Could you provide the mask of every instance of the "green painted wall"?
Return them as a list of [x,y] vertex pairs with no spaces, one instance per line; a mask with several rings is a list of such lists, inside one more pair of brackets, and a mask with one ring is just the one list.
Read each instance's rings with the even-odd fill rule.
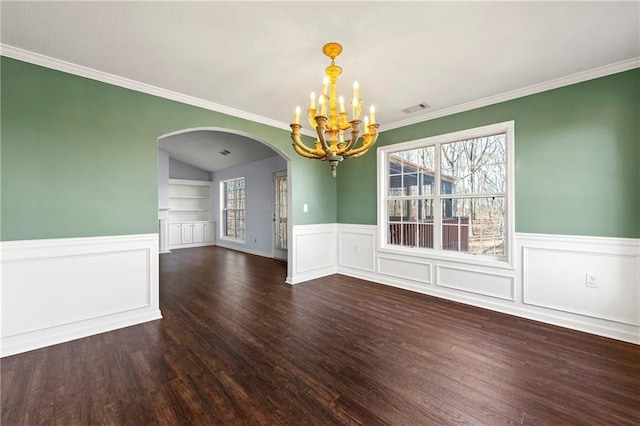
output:
[[[639,238],[640,234],[640,68],[625,72],[490,106],[384,132],[379,137],[377,145],[382,146],[515,119],[515,188],[516,232]],[[341,163],[338,175],[338,223],[376,224],[376,152],[370,152],[361,158]]]
[[[29,239],[121,235],[157,232],[157,137],[183,129],[197,127],[220,127],[243,131],[276,146],[292,158],[293,224],[336,223],[336,183],[331,177],[326,164],[304,159],[295,154],[287,131],[118,87],[2,57],[0,62],[1,82],[1,239],[5,241]],[[302,213],[302,203],[310,204],[309,213]]]
[[[340,164],[336,181],[331,177],[327,163],[303,159],[293,152],[288,131],[279,129],[2,57],[0,62],[1,106],[0,157],[1,173],[1,239],[5,241],[27,239],[156,233],[157,213],[157,137],[168,133],[191,127],[220,127],[243,131],[278,147],[292,158],[293,223],[297,225],[319,223],[376,224],[376,178],[375,151]],[[381,146],[509,120],[516,121],[516,231],[528,232],[640,238],[640,72],[638,69],[382,133],[377,144]],[[309,213],[301,212],[304,203],[309,204]]]

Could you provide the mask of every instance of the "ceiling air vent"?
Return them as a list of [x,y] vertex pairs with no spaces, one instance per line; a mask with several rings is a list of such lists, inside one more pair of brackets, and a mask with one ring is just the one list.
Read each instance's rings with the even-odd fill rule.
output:
[[230,155],[230,151],[226,150],[228,149],[224,149],[218,153],[224,156],[228,155],[229,153]]
[[402,109],[401,111],[407,114],[409,114],[424,110],[430,108],[428,104],[423,102],[419,104]]

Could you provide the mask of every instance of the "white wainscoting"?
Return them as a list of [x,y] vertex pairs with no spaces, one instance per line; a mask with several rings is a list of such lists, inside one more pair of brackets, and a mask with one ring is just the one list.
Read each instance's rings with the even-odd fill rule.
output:
[[[522,262],[523,302],[527,304],[635,326],[640,326],[640,245],[639,240],[569,236],[542,236],[534,234],[519,234],[518,244],[521,248]],[[595,274],[598,281],[596,287],[588,286],[587,274]]]
[[465,265],[458,267],[454,267],[438,265],[436,269],[436,281],[438,286],[465,291],[482,295],[513,301],[514,299],[514,276],[493,271],[489,272],[477,270],[471,267]]
[[368,225],[347,225],[337,224],[338,236],[338,267],[342,269],[353,269],[365,272],[374,272],[376,259],[375,252],[375,248],[376,228]]
[[[485,306],[500,299],[511,301],[514,299],[515,271],[504,267],[484,267],[477,264],[467,264],[446,259],[431,258],[403,253],[381,251],[377,251],[377,227],[370,225],[357,225],[339,224],[338,229],[339,253],[338,272],[343,274],[432,295],[480,306]],[[365,248],[361,247],[365,241],[370,245]],[[356,259],[359,253],[362,259]],[[368,261],[373,256],[373,262]]]
[[432,284],[432,263],[425,259],[407,256],[384,254],[378,254],[377,273],[396,278],[400,278],[426,284]]
[[317,224],[315,225],[299,225],[293,226],[290,248],[293,252],[291,257],[293,264],[292,270],[292,275],[287,278],[286,282],[290,284],[294,284],[337,273],[337,241],[336,237],[337,233],[337,224]]
[[128,326],[162,318],[159,308],[158,284],[158,234],[17,241],[1,243],[2,259],[1,339],[2,343],[1,356],[7,356]]
[[[338,254],[337,272],[343,274],[535,320],[639,344],[640,340],[640,239],[565,236],[542,234],[516,234],[514,269],[478,265],[435,258],[429,258],[377,251],[377,226],[338,224],[337,229]],[[598,288],[586,287],[586,273],[597,274]]]

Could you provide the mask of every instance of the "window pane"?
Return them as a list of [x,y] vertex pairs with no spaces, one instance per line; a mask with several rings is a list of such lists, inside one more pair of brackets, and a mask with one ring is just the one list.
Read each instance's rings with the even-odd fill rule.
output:
[[420,200],[418,203],[418,247],[429,248],[433,248],[434,235],[433,218],[433,214],[434,200]]
[[403,214],[403,205],[404,201],[398,200],[387,200],[387,213],[389,221],[397,222],[401,221]]
[[506,153],[505,148],[506,138],[504,134],[490,136],[466,140],[442,145],[441,154],[441,188],[442,194],[465,194],[498,193],[505,192],[506,171]]
[[389,230],[387,243],[395,245],[411,245],[410,242],[412,241],[411,232],[415,233],[415,227],[412,231],[411,225],[407,223],[409,219],[410,209],[409,201],[403,200],[389,200],[387,203]]
[[387,205],[389,229],[387,241],[388,244],[414,247],[433,248],[433,200],[388,200]]
[[442,249],[478,254],[486,254],[500,256],[505,256],[505,197],[488,197],[486,198],[461,198],[443,199],[442,212]]
[[223,182],[222,187],[224,192],[223,197],[223,214],[222,218],[224,222],[224,236],[240,240],[244,240],[245,226],[245,196],[244,189],[245,183],[244,178],[238,178]]
[[435,160],[434,153],[436,148],[432,147],[402,151],[390,154],[388,157],[388,170],[389,174],[388,193],[389,196],[399,196],[406,195],[410,196],[427,195],[433,195],[433,187],[435,180],[435,172],[434,168]]

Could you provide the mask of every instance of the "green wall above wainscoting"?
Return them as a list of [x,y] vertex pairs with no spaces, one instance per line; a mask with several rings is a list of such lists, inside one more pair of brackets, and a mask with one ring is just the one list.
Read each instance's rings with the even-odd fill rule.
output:
[[[225,128],[245,132],[280,149],[292,158],[293,224],[325,223],[376,224],[376,156],[375,149],[358,159],[342,161],[334,181],[325,162],[303,159],[292,150],[288,131],[73,75],[1,57],[1,240],[11,240],[157,233],[157,138],[170,132],[197,127]],[[384,132],[376,144],[383,146],[515,119],[516,231],[522,232],[640,238],[640,70],[637,69],[485,107]],[[303,204],[309,204],[309,213],[303,213]]]
[[[640,234],[640,68],[629,71],[477,109],[384,132],[379,137],[377,146],[388,145],[515,119],[515,224],[517,232],[639,238]],[[376,224],[376,153],[372,151],[357,160],[342,162],[338,175],[338,223]]]
[[[299,157],[292,149],[289,131],[276,128],[81,77],[2,57],[1,62],[1,236],[3,241],[49,238],[125,235],[157,232],[157,137],[186,128],[213,127],[239,130],[277,147],[292,158],[293,224],[336,223],[336,184],[325,166]],[[302,203],[310,204],[309,213],[302,213]]]

